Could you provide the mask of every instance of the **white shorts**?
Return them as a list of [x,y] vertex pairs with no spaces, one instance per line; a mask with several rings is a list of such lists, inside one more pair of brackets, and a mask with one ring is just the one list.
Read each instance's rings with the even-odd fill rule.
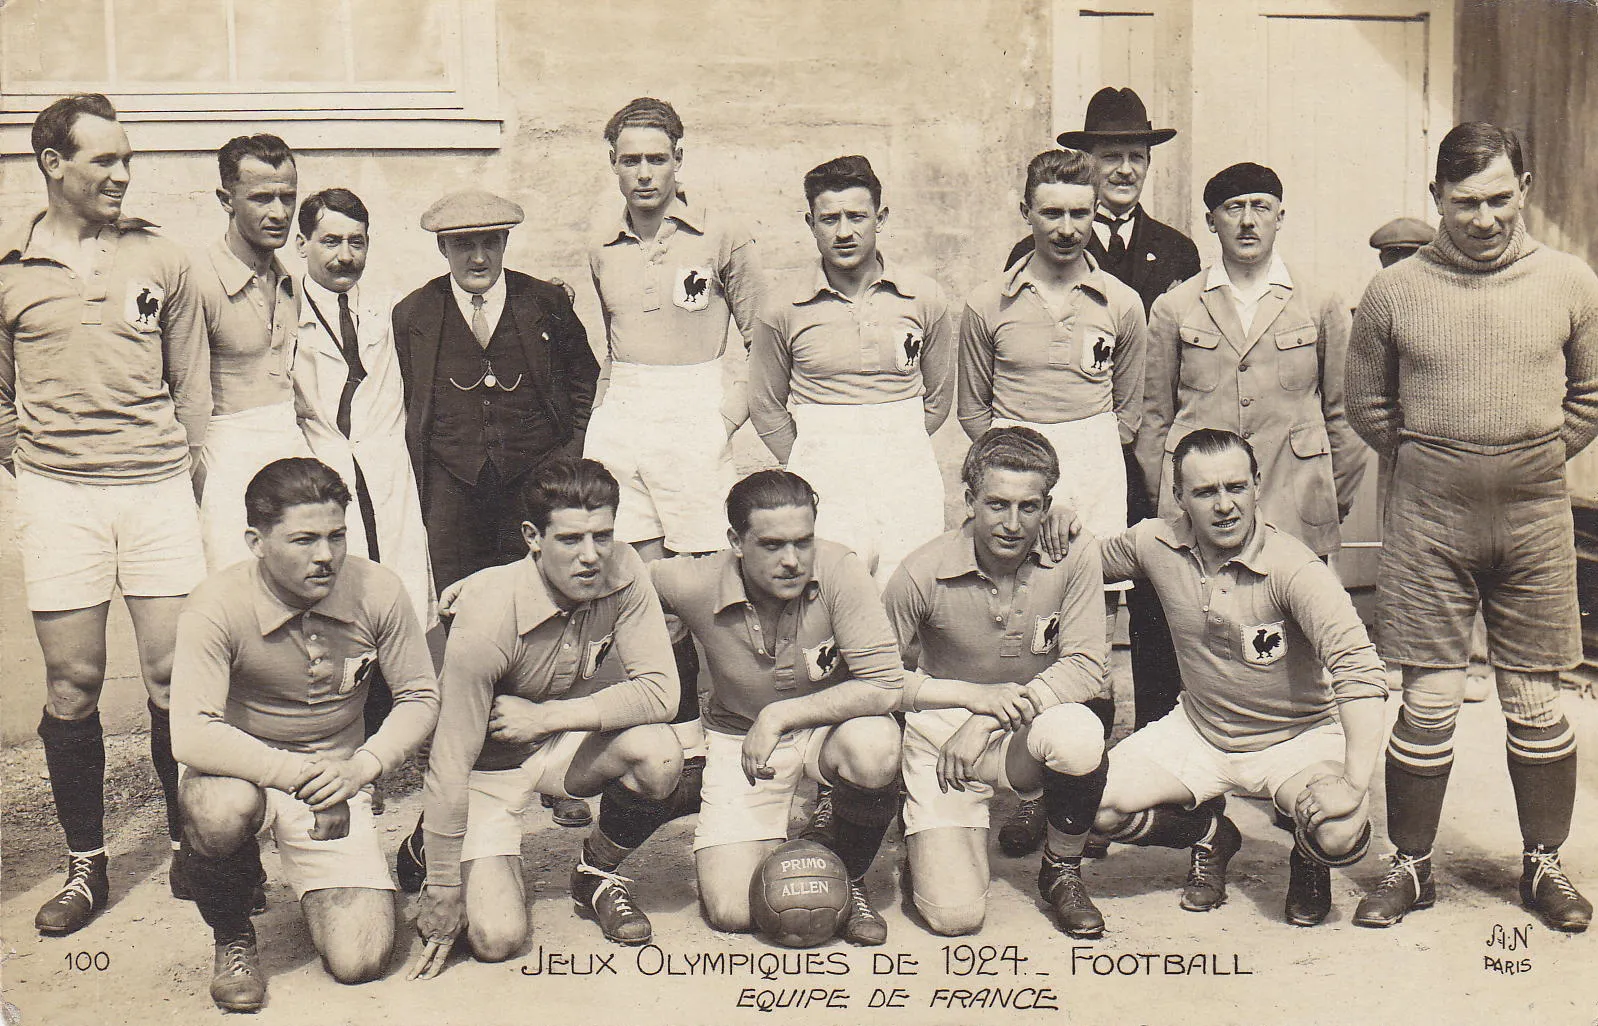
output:
[[158,482],[111,485],[63,481],[16,466],[18,541],[22,559],[28,609],[38,612],[84,609],[109,601],[117,585],[129,597],[173,597],[187,595],[206,574],[199,524],[189,474],[180,474]]
[[[1015,735],[1009,732],[993,734],[976,767],[980,782],[966,783],[966,790],[940,791],[936,771],[938,755],[943,746],[972,713],[965,709],[939,709],[906,713],[905,722],[902,773],[908,798],[904,810],[904,833],[907,837],[924,830],[951,827],[989,828],[989,805],[996,788],[1015,791],[1006,774],[1008,748]],[[1022,798],[1035,799],[1042,791],[1020,792]]]
[[775,772],[772,779],[757,779],[752,787],[743,774],[741,755],[745,737],[706,729],[707,754],[701,789],[702,802],[692,847],[694,851],[728,844],[787,839],[791,802],[798,784],[804,776],[821,783],[820,752],[833,727],[829,725],[797,730],[782,736],[768,763]]
[[665,546],[677,553],[708,552],[726,548],[725,498],[736,477],[722,414],[722,369],[720,361],[689,365],[645,365],[613,362],[608,389],[602,404],[593,411],[585,436],[584,455],[603,463],[619,482],[621,495],[615,526],[616,539],[630,543],[663,537]]
[[364,790],[349,800],[350,822],[348,835],[337,840],[319,841],[310,839],[315,817],[310,807],[287,792],[266,788],[266,816],[259,836],[271,836],[277,847],[283,871],[298,899],[310,891],[333,888],[366,888],[391,891],[395,889],[374,823],[369,792]]
[[846,545],[871,566],[877,581],[884,583],[907,554],[944,531],[944,490],[941,474],[926,430],[923,401],[920,397],[881,404],[794,404],[791,408],[798,433],[787,468],[807,480],[819,496],[816,535]]
[[200,511],[206,566],[211,573],[251,557],[245,537],[246,522],[244,498],[248,484],[264,465],[283,458],[312,455],[297,421],[292,400],[224,415],[213,415],[209,422],[201,457],[205,472]]
[[495,856],[520,856],[522,837],[526,833],[525,814],[541,794],[570,798],[565,789],[566,774],[577,751],[592,731],[568,731],[553,735],[519,767],[503,770],[484,771],[472,770],[468,780],[468,817],[461,857],[462,862]]
[[1174,775],[1194,796],[1193,806],[1226,792],[1270,799],[1287,780],[1318,762],[1342,763],[1346,754],[1344,731],[1340,721],[1332,719],[1290,739],[1256,752],[1229,753],[1218,749],[1196,732],[1179,698],[1177,707],[1159,720],[1149,724],[1127,737],[1109,754],[1112,761],[1134,758],[1148,761]]

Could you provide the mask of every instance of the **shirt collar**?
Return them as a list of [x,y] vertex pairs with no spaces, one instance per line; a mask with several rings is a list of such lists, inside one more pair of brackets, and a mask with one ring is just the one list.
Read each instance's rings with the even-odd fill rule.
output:
[[[315,304],[316,308],[322,311],[323,316],[332,317],[336,316],[339,294],[331,291],[314,280],[310,275],[306,274],[302,279],[302,295]],[[308,326],[317,323],[316,313],[311,309],[311,302],[301,307],[300,324]],[[358,311],[360,286],[358,282],[347,293],[352,311]]]
[[[741,560],[729,550],[724,550],[718,556],[722,561],[720,569],[714,612],[719,613],[732,606],[750,603],[741,572]],[[819,592],[820,587],[819,580],[813,577],[804,590],[805,599],[814,599]],[[819,562],[813,562],[813,573],[819,573]]]
[[[1277,533],[1275,528],[1262,519],[1257,519],[1255,533],[1243,550],[1224,564],[1239,563],[1258,575],[1265,576],[1269,574],[1267,554],[1264,550]],[[1187,514],[1183,513],[1174,520],[1161,517],[1154,535],[1172,549],[1187,549],[1197,552],[1196,540],[1191,522]]]
[[[505,282],[505,274],[502,270],[499,276],[491,286],[481,294],[484,298],[485,309],[503,305],[507,289]],[[450,286],[457,303],[463,310],[470,311],[472,307],[472,299],[474,295],[461,287],[451,274],[449,276]]]
[[[1008,274],[1001,289],[1003,295],[1008,298],[1014,298],[1024,286],[1031,286],[1036,290],[1036,278],[1031,272],[1031,264],[1036,255],[1035,250],[1026,255]],[[1104,280],[1104,273],[1091,253],[1084,248],[1083,255],[1089,266],[1089,274],[1073,285],[1073,289],[1080,288],[1093,294],[1100,303],[1108,303],[1108,287]]]
[[[6,261],[16,257],[20,259],[40,255],[29,252],[35,228],[48,212],[41,208],[30,217],[18,219],[12,223],[11,228],[0,235],[0,261]],[[112,228],[119,233],[141,229],[149,229],[159,227],[154,223],[138,217],[122,217],[113,224],[103,227],[101,231]]]
[[1100,202],[1095,209],[1095,217],[1107,219],[1111,222],[1118,221],[1129,224],[1137,219],[1142,213],[1140,203],[1135,205],[1125,215],[1117,216]]
[[[672,220],[696,235],[705,235],[705,216],[703,210],[697,206],[688,202],[684,193],[680,190],[668,204],[663,220]],[[626,209],[624,205],[619,221],[614,230],[606,234],[603,244],[610,245],[625,240],[642,241],[632,228],[628,220]]]
[[[1273,252],[1266,280],[1266,285],[1278,285],[1289,290],[1294,288],[1291,276],[1284,262],[1279,255]],[[1209,290],[1232,284],[1223,260],[1218,260],[1209,267],[1205,283],[1205,289]]]
[[[256,276],[255,272],[232,252],[224,235],[216,240],[212,247],[210,255],[211,262],[221,284],[229,297],[237,296]],[[268,263],[268,269],[277,281],[289,280],[292,292],[292,279],[287,277],[275,252]]]
[[338,574],[329,593],[309,609],[291,607],[281,601],[263,578],[260,561],[256,560],[250,572],[254,590],[254,604],[262,638],[269,635],[297,616],[309,612],[345,623],[354,623],[357,617],[358,607],[357,594],[359,587],[349,579],[353,576],[348,559]]
[[[943,548],[935,575],[940,580],[951,580],[980,571],[976,555],[972,524],[968,522],[963,526],[944,535]],[[1028,554],[1028,558],[1043,568],[1052,567],[1057,564],[1037,543]]]
[[[556,602],[534,558],[530,554],[515,564],[514,598],[517,634],[525,635],[564,610]],[[604,598],[621,590],[636,578],[642,563],[631,546],[615,546],[610,557],[602,563],[603,590],[596,598]],[[584,607],[587,602],[576,605],[570,612]]]
[[[887,257],[879,250],[876,256],[878,267],[878,273],[874,280],[867,286],[866,293],[879,286],[891,289],[902,298],[915,299],[915,292],[893,274]],[[795,301],[794,305],[805,305],[827,293],[849,302],[849,299],[832,287],[826,276],[824,263],[818,258],[814,266],[811,286],[801,299]]]

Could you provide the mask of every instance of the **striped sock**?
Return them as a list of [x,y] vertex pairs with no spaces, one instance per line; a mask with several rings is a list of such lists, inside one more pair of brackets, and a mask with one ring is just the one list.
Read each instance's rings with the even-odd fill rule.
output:
[[1516,798],[1518,816],[1525,846],[1529,850],[1535,847],[1558,848],[1568,837],[1577,783],[1577,749],[1575,733],[1566,719],[1562,717],[1553,726],[1533,727],[1509,722],[1506,736],[1508,769]]

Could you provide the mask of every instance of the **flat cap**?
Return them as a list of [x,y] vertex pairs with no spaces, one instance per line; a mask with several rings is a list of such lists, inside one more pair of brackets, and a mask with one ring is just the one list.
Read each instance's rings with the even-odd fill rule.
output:
[[1272,169],[1255,163],[1243,162],[1225,168],[1210,179],[1204,188],[1203,197],[1206,210],[1213,210],[1222,203],[1236,196],[1256,194],[1270,194],[1281,200],[1283,196],[1283,188],[1280,178]]
[[515,203],[485,190],[472,189],[451,193],[438,200],[421,215],[420,225],[423,229],[440,234],[498,230],[511,228],[525,220],[523,209]]
[[1381,226],[1370,236],[1369,244],[1372,248],[1380,250],[1394,247],[1415,248],[1429,244],[1435,238],[1436,230],[1426,222],[1415,218],[1400,217]]

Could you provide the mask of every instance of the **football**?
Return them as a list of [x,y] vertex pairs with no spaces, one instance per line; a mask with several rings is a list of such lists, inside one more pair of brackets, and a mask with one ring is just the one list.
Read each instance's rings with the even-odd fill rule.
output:
[[758,933],[774,943],[793,948],[815,947],[834,937],[845,918],[849,900],[848,876],[843,863],[835,853],[815,841],[801,839],[786,842],[771,852],[759,865],[750,882],[750,904],[753,923]]

